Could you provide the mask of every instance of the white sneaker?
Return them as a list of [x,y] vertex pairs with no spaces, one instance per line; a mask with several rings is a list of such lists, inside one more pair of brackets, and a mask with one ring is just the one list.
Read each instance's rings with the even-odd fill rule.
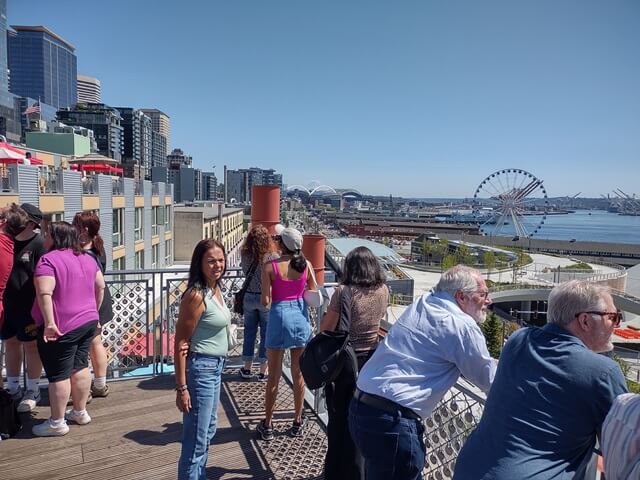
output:
[[52,425],[49,419],[42,423],[32,426],[32,433],[37,436],[46,437],[58,436],[62,436],[66,435],[69,431],[68,425],[64,422],[56,427]]
[[79,425],[85,425],[91,422],[91,418],[89,414],[85,410],[82,414],[77,414],[72,408],[66,412],[65,417],[67,421],[73,422]]
[[20,402],[17,407],[17,411],[21,413],[26,413],[30,412],[35,409],[36,405],[40,402],[41,398],[40,390],[39,389],[35,391],[31,390],[26,391]]

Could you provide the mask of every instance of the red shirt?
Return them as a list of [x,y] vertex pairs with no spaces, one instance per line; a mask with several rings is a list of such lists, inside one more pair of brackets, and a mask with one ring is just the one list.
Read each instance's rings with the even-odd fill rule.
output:
[[13,267],[13,254],[14,242],[12,237],[4,233],[0,233],[0,327],[4,320],[4,315],[3,298],[5,289]]

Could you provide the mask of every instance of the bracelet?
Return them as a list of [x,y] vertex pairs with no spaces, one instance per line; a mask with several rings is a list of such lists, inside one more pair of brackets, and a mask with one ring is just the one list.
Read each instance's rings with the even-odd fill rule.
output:
[[182,393],[188,389],[187,385],[181,385],[175,388],[176,392]]

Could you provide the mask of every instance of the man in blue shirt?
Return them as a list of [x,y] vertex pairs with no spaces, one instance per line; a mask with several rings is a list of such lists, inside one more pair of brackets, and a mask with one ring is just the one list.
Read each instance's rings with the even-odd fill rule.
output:
[[502,352],[498,369],[480,422],[463,447],[457,460],[454,479],[461,480],[583,479],[604,420],[616,396],[627,391],[625,379],[617,363],[600,353],[612,350],[611,335],[621,319],[607,287],[575,280],[556,286],[549,294],[547,317],[549,323],[544,328],[524,328],[513,334]]
[[491,302],[485,281],[477,270],[463,266],[456,266],[444,273],[432,294],[423,296],[404,312],[360,372],[354,397],[350,405],[349,428],[353,439],[364,459],[367,480],[413,480],[421,477],[425,461],[422,418],[429,416],[436,405],[462,374],[485,391],[489,389],[496,370],[496,363],[488,353],[484,337],[478,325],[484,321],[487,307]]

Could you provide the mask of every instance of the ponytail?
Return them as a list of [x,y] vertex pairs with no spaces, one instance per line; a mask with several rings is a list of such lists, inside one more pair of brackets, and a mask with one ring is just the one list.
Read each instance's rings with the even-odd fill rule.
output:
[[104,245],[104,241],[103,240],[99,234],[96,234],[93,238],[92,240],[93,244],[93,248],[97,251],[98,255],[104,257],[105,255]]
[[307,261],[305,257],[300,250],[295,251],[297,252],[293,252],[292,257],[289,264],[290,268],[300,273],[303,273],[307,267]]

